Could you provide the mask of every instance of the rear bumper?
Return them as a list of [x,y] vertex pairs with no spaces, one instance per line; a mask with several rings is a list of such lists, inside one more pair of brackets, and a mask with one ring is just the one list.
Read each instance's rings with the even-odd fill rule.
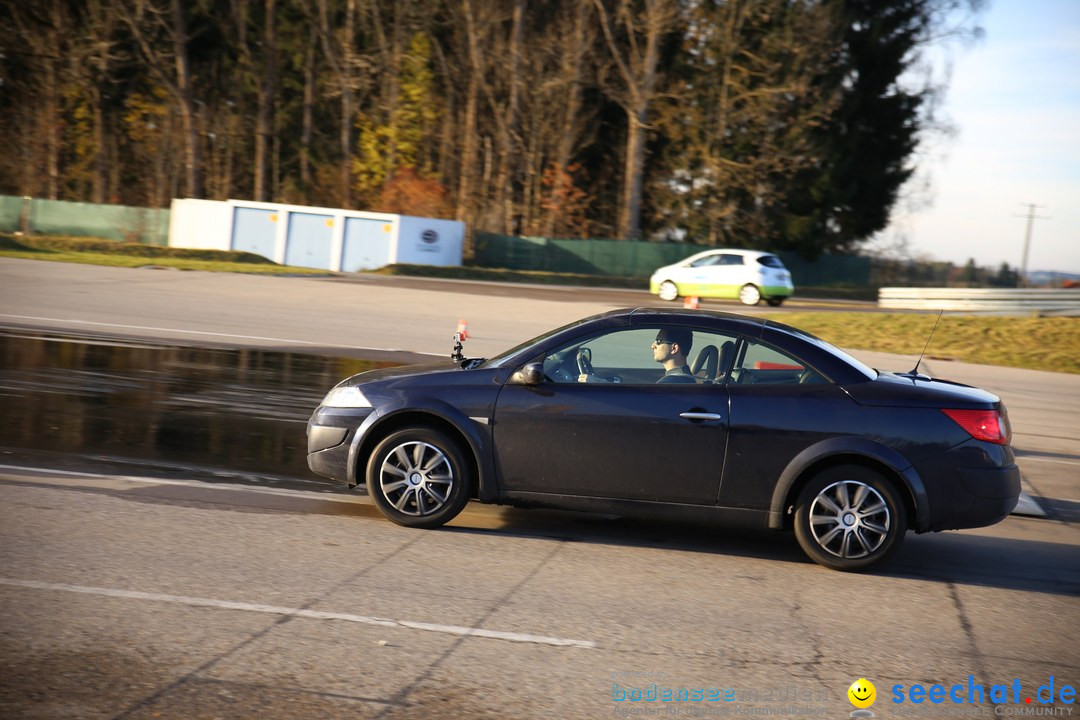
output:
[[1017,505],[1021,486],[1019,469],[1014,463],[1006,466],[986,468],[958,468],[955,476],[948,484],[946,493],[941,498],[937,499],[935,517],[931,524],[930,530],[943,530],[980,527],[992,525],[1005,519]]
[[763,297],[770,298],[786,298],[792,295],[793,291],[793,287],[789,285],[765,285],[760,288]]

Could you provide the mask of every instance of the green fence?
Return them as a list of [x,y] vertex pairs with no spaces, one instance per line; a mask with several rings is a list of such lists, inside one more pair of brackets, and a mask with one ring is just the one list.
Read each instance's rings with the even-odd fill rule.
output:
[[23,198],[12,196],[0,196],[0,232],[14,232],[20,230],[20,217],[23,205]]
[[168,246],[169,210],[136,207],[22,198],[9,196],[0,196],[0,231],[14,231],[20,229],[20,218],[25,202],[29,202],[27,230],[31,233],[93,237],[161,246]]
[[[503,236],[491,233],[476,232],[474,265],[484,267],[610,276],[648,277],[658,267],[674,263],[708,248],[687,244],[539,238]],[[857,256],[824,256],[813,263],[794,253],[780,252],[778,254],[791,272],[795,286],[812,287],[839,286],[859,287],[868,285],[870,279],[871,259]]]

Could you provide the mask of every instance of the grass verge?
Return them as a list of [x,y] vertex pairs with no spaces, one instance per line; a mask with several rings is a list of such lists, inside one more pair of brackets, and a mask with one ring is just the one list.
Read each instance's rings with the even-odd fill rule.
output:
[[[1024,317],[943,315],[926,352],[927,357],[983,364],[1059,372],[1080,373],[1080,319],[1065,317]],[[813,312],[789,312],[769,315],[770,319],[805,330],[837,346],[881,352],[915,355],[922,351],[938,316],[932,314]]]
[[18,236],[0,233],[0,257],[7,257],[123,267],[162,267],[183,270],[193,270],[271,274],[302,274],[325,275],[328,271],[280,265],[254,253],[163,247],[134,243],[123,243],[103,239],[54,236]]

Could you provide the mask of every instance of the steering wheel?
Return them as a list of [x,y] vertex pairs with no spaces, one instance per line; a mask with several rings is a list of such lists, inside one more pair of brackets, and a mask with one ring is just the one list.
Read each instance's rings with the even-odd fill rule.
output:
[[586,347],[582,347],[577,350],[576,358],[576,362],[579,373],[579,382],[587,382],[587,380],[582,380],[580,376],[591,376],[595,377],[595,373],[592,361],[592,352],[591,348]]
[[577,380],[579,382],[584,382],[621,383],[621,377],[618,375],[606,376],[601,376],[596,373],[592,363],[592,349],[587,347],[583,347],[578,349],[576,356],[576,362],[579,373]]

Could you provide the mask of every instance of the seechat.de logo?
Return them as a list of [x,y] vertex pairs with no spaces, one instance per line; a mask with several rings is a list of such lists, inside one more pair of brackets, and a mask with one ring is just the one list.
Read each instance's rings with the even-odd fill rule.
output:
[[1038,686],[1033,694],[1023,691],[1021,681],[1015,677],[1010,683],[994,684],[987,687],[975,681],[974,675],[969,675],[966,683],[958,683],[948,686],[933,684],[928,688],[918,682],[907,687],[901,684],[892,685],[892,704],[911,703],[917,705],[928,703],[932,705],[949,704],[980,704],[988,702],[994,705],[994,714],[998,716],[1053,715],[1072,714],[1071,708],[1047,707],[1059,703],[1068,707],[1076,702],[1076,690],[1074,686],[1062,683],[1053,676],[1049,676],[1049,682]]

